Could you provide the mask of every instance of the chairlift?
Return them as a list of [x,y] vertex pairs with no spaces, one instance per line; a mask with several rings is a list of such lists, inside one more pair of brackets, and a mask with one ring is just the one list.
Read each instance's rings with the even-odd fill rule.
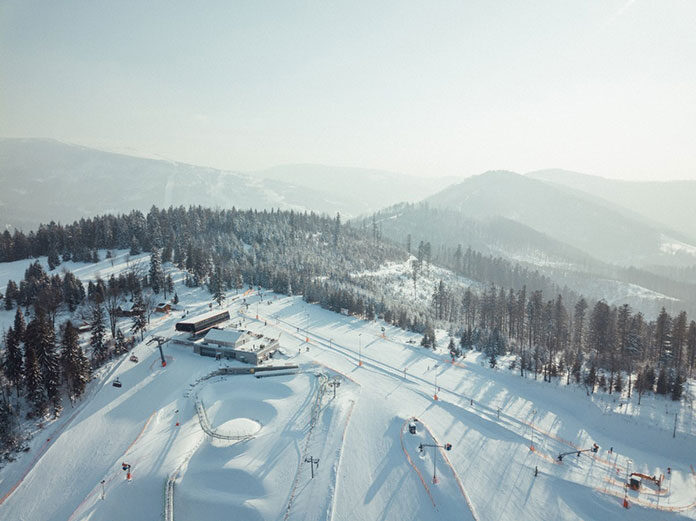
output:
[[122,383],[120,381],[118,377],[113,381],[112,385],[115,387],[120,388],[122,387]]

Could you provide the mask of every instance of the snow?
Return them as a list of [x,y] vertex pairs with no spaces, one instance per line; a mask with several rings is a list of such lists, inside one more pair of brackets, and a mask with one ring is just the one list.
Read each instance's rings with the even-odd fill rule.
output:
[[448,287],[465,288],[470,287],[480,290],[484,289],[484,285],[470,279],[457,275],[453,271],[433,265],[425,265],[418,273],[415,291],[412,276],[412,263],[417,259],[413,256],[403,262],[390,262],[375,270],[367,270],[352,274],[353,278],[378,286],[385,295],[398,301],[408,302],[414,300],[427,302],[431,299],[433,292],[441,279]]
[[672,255],[680,253],[696,257],[696,246],[678,240],[667,236],[663,234],[661,237],[660,251]]
[[[588,397],[583,388],[520,378],[514,370],[490,369],[476,352],[452,364],[446,355],[447,338],[441,335],[436,352],[408,343],[421,338],[388,325],[333,313],[295,298],[267,293],[245,297],[249,306],[260,300],[258,321],[231,292],[226,303],[232,318],[251,332],[280,339],[281,352],[266,364],[299,364],[297,373],[263,377],[219,374],[221,367],[250,367],[199,356],[188,347],[170,342],[163,347],[169,363],[162,369],[157,348],[140,343],[133,349],[140,363],[127,362],[128,354],[107,366],[89,386],[87,397],[34,437],[31,451],[0,470],[0,499],[19,483],[0,506],[0,520],[66,520],[160,519],[169,504],[168,518],[206,520],[229,518],[251,520],[432,520],[455,519],[501,520],[696,519],[696,423],[687,401],[681,404],[646,395],[641,401],[599,393]],[[645,482],[640,491],[628,491],[630,510],[622,507],[626,474],[634,471],[666,477],[660,493]],[[177,286],[181,307],[191,315],[207,310],[211,296],[203,289]],[[148,333],[172,337],[179,312],[156,319]],[[75,265],[82,280],[109,273],[111,264],[103,261],[97,265]],[[0,266],[0,277],[20,278],[28,262]],[[590,448],[596,441],[599,453],[571,454],[558,463],[558,453]],[[387,267],[397,278],[408,275],[404,265]],[[132,464],[133,481],[126,481],[121,462]],[[418,450],[420,444],[452,445],[451,452],[441,448]],[[416,417],[417,433],[412,436],[406,426]],[[124,383],[120,390],[109,385],[116,376]],[[320,460],[311,478],[309,458]],[[439,482],[432,483],[434,462]],[[671,437],[676,413],[677,437]],[[407,278],[404,291],[413,294]],[[433,268],[432,281],[441,275]],[[124,257],[113,268],[126,265]]]
[[204,338],[204,342],[209,343],[224,343],[228,345],[234,345],[245,333],[242,331],[225,330],[215,329],[210,329],[206,334]]

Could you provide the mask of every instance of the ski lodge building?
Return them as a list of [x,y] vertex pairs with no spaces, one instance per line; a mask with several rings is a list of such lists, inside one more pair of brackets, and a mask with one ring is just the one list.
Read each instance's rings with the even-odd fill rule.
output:
[[279,340],[266,337],[246,331],[218,329],[212,328],[206,334],[202,342],[194,344],[194,352],[204,356],[229,358],[256,365],[272,357],[279,347]]

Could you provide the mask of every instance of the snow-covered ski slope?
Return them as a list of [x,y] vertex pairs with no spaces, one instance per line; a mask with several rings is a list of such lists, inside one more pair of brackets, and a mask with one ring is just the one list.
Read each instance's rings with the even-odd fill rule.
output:
[[[677,437],[672,439],[675,404],[645,396],[640,410],[586,395],[580,388],[521,379],[514,371],[490,369],[474,354],[452,364],[443,349],[434,352],[406,342],[420,338],[392,327],[335,314],[291,297],[270,294],[247,296],[248,307],[230,293],[227,304],[234,322],[243,321],[245,328],[279,337],[284,354],[271,363],[300,365],[298,373],[259,379],[249,375],[209,376],[223,365],[240,365],[194,355],[186,346],[169,343],[164,348],[168,366],[160,367],[157,349],[142,343],[133,349],[140,361],[116,360],[91,384],[86,398],[37,435],[29,452],[0,471],[1,521],[152,519],[204,520],[466,520],[639,520],[696,519],[696,426],[686,405],[679,411]],[[629,509],[622,508],[626,470],[666,476],[661,490],[646,485],[641,492],[628,491]],[[177,286],[182,305],[194,313],[206,310],[209,296],[204,290]],[[156,320],[148,334],[171,335],[182,312]],[[591,447],[595,442],[601,446],[597,454],[568,455],[559,464],[557,454]],[[451,451],[428,447],[418,451],[419,444],[452,445]],[[199,403],[207,422],[218,437],[205,434]],[[132,466],[132,481],[127,481],[121,463]],[[312,480],[309,459],[320,459]],[[409,434],[408,423],[416,418],[416,434]],[[121,390],[110,385],[117,375],[123,383]],[[332,381],[340,382],[334,399]],[[433,462],[438,482],[433,484]]]

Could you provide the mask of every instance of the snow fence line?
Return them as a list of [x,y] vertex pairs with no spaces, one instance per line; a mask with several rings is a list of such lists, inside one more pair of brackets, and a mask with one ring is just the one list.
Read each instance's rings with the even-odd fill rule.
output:
[[400,437],[401,447],[407,460],[411,466],[417,474],[434,508],[437,510],[437,507],[429,487],[426,482],[421,473],[414,463],[408,452],[405,447],[404,442],[403,436],[405,428],[411,421],[415,420],[415,417],[410,417],[404,422],[400,431]]
[[321,411],[321,404],[328,382],[328,378],[324,373],[319,373],[315,376],[321,381],[316,391],[315,400],[312,406],[309,427],[304,446],[299,459],[297,471],[292,485],[287,507],[283,519],[285,521],[289,518],[290,513],[300,479],[302,464],[306,456],[313,431]]
[[176,479],[178,478],[181,471],[195,453],[206,438],[204,434],[195,445],[184,457],[184,458],[180,464],[172,474],[165,479],[164,496],[164,517],[165,521],[174,521],[174,492]]
[[356,401],[352,400],[349,411],[347,415],[346,422],[342,433],[338,459],[335,466],[335,470],[331,508],[328,520],[333,521],[335,514],[336,493],[338,488],[339,476],[339,472],[341,465],[346,434],[352,415]]
[[[481,521],[476,511],[474,506],[465,490],[462,482],[458,474],[447,456],[446,452],[439,448],[441,455],[446,463],[449,467],[457,483],[461,493],[464,498],[475,521]],[[438,446],[443,444],[433,433],[427,425],[421,421],[420,422]],[[403,426],[402,431],[403,433]]]

